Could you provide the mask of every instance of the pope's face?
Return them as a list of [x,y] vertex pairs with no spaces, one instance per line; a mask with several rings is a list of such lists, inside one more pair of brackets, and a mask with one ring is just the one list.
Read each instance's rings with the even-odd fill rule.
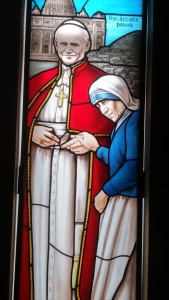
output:
[[84,58],[86,51],[88,51],[90,44],[88,40],[87,39],[86,35],[84,35],[84,30],[75,26],[62,26],[58,31],[55,42],[57,52],[59,57],[65,65],[73,65],[77,63]]
[[116,100],[101,100],[103,101],[99,101],[96,105],[99,109],[101,113],[109,119],[116,123],[119,120],[125,109],[125,106],[122,101]]

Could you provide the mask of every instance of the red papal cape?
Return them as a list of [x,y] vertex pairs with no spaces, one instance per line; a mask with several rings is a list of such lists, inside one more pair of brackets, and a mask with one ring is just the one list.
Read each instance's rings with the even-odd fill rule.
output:
[[[27,159],[27,163],[25,169],[25,187],[23,209],[22,238],[21,247],[20,279],[19,294],[20,300],[30,300],[34,299],[33,292],[32,241],[31,207],[30,168],[31,140],[34,123],[41,109],[48,100],[55,85],[61,74],[61,63],[58,67],[50,70],[44,71],[30,79],[28,91],[29,99],[27,123],[28,127]],[[108,145],[109,141],[109,135],[113,126],[112,122],[107,119],[100,113],[98,109],[91,104],[88,93],[90,85],[98,78],[106,73],[91,65],[85,60],[77,66],[72,68],[72,72],[70,80],[69,100],[67,126],[67,131],[73,133],[77,133],[81,131],[87,131],[93,134],[97,137],[100,144],[104,145]],[[84,229],[82,239],[82,244],[76,291],[77,299],[85,300],[89,300],[91,291],[94,269],[95,257],[98,235],[98,228],[100,215],[94,210],[93,200],[95,196],[100,190],[108,177],[108,169],[92,152],[90,155],[90,169],[88,191],[88,198]]]

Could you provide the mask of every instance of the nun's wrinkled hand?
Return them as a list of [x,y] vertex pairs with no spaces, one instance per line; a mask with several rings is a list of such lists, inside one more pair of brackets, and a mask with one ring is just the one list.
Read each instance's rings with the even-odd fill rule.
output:
[[64,149],[70,150],[72,152],[76,154],[83,154],[88,152],[90,150],[88,150],[83,142],[83,136],[80,137],[80,134],[76,135],[71,135],[70,138],[72,139],[67,142],[61,145],[61,148]]
[[103,213],[104,209],[105,210],[107,203],[108,199],[108,195],[103,192],[105,191],[101,190],[96,196],[94,200],[94,204],[95,208],[100,214]]
[[82,132],[77,135],[71,135],[71,140],[62,145],[61,148],[65,148],[69,150],[74,153],[79,154],[83,154],[88,152],[89,151],[96,151],[99,146],[99,145],[96,139],[93,135],[88,133],[89,132]]

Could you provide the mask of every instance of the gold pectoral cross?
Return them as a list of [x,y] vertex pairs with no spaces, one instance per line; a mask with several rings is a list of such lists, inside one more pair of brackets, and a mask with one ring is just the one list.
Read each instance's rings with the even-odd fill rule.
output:
[[54,95],[57,97],[58,97],[58,107],[61,108],[63,104],[63,99],[68,97],[66,96],[68,95],[64,94],[64,91],[62,90],[58,93]]

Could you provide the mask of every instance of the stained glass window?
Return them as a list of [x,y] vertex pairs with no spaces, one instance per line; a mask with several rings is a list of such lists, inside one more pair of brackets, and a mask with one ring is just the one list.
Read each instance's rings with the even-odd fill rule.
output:
[[134,300],[139,299],[144,285],[141,281],[143,272],[142,265],[143,245],[142,240],[144,224],[142,215],[144,200],[142,176],[144,169],[144,137],[145,80],[146,72],[145,49],[147,18],[146,1],[112,1],[41,0],[37,1],[24,1],[23,16],[20,104],[19,118],[18,163],[21,168],[19,178],[23,184],[15,209],[20,216],[15,222],[17,229],[13,251],[21,255],[13,255],[13,271],[11,292],[21,300],[68,300],[79,299],[83,300],[116,299]]

